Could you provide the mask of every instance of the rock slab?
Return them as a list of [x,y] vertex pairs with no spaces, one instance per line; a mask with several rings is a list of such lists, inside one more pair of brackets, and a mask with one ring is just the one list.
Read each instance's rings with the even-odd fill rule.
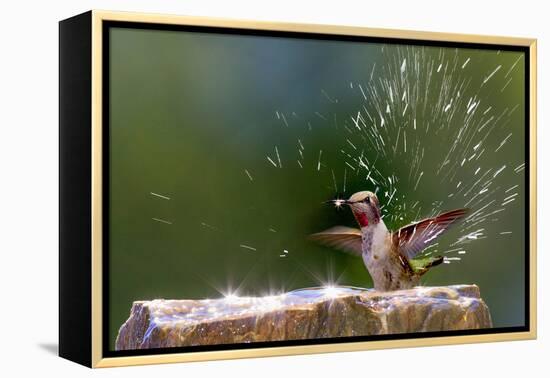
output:
[[230,296],[219,299],[187,300],[168,300],[134,301],[128,320],[121,326],[116,342],[115,350],[124,350],[270,341],[292,340],[423,332],[491,328],[492,324],[489,309],[480,296],[479,288],[475,285],[455,285],[442,287],[418,287],[413,289],[389,292],[378,292],[373,290],[348,287],[330,287],[302,289],[275,296],[253,297]]

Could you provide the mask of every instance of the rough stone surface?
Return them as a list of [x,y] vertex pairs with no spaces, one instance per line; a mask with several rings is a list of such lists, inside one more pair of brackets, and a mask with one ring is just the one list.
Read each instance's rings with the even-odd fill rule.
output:
[[299,290],[276,296],[262,297],[230,297],[219,299],[189,300],[168,300],[134,301],[128,320],[120,328],[116,343],[116,350],[157,348],[214,344],[255,342],[369,335],[408,333],[432,331],[475,329],[493,327],[489,310],[480,296],[479,288],[474,285],[458,285],[445,287],[418,287],[414,289],[382,293],[373,290],[345,287],[315,288]]

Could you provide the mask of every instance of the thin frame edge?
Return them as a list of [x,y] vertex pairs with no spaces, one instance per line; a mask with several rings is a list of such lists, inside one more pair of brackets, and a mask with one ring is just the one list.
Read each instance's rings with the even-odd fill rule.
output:
[[93,16],[104,21],[113,21],[155,23],[177,25],[206,26],[273,31],[280,31],[327,34],[375,37],[395,39],[406,39],[422,41],[454,42],[486,44],[493,44],[511,46],[531,47],[536,42],[536,38],[526,37],[504,36],[459,33],[439,32],[385,28],[375,28],[359,26],[351,26],[328,24],[281,22],[277,21],[261,21],[249,19],[223,18],[200,16],[192,16],[150,13],[97,10],[92,10]]

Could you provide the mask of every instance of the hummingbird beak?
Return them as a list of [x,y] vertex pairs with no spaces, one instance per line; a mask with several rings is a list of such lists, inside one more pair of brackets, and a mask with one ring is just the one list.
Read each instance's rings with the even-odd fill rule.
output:
[[327,203],[333,204],[337,207],[339,207],[343,205],[349,205],[350,203],[350,201],[349,200],[341,199],[332,199],[334,200],[330,200],[323,202],[329,204]]

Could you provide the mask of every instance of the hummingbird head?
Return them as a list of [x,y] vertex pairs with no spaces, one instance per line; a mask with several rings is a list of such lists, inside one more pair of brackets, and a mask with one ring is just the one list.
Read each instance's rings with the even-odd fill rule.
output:
[[327,202],[333,203],[337,206],[348,205],[351,209],[361,228],[369,226],[369,224],[377,224],[381,218],[381,213],[377,196],[373,192],[367,191],[361,191],[354,194],[347,200],[332,200]]

